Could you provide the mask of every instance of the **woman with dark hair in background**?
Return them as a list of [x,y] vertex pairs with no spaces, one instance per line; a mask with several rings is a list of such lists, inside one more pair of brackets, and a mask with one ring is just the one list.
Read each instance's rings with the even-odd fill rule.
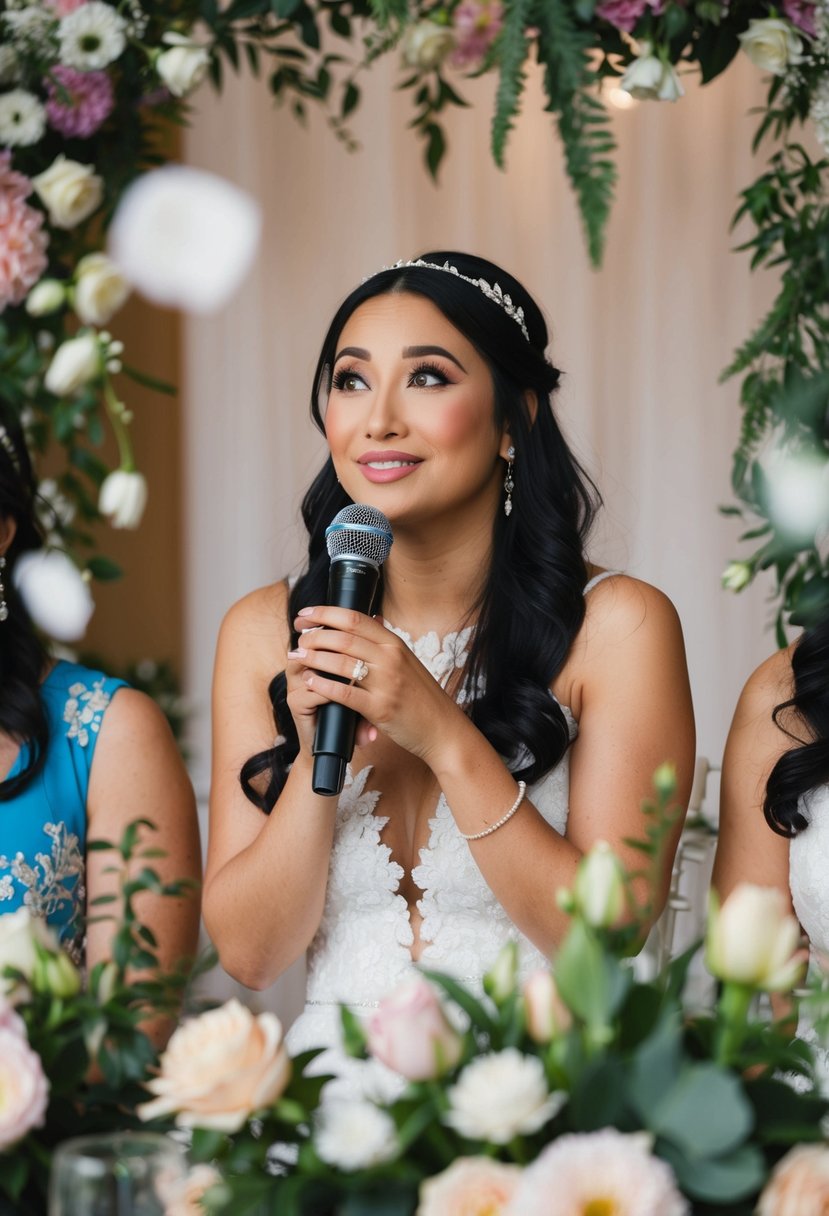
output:
[[[640,806],[659,763],[675,760],[680,804],[688,795],[694,756],[694,728],[681,631],[673,608],[660,591],[590,564],[583,549],[595,509],[593,488],[567,448],[550,405],[560,374],[546,359],[547,329],[539,308],[516,279],[480,257],[439,251],[373,275],[345,299],[327,333],[317,369],[312,411],[331,453],[306,496],[302,512],[309,534],[308,565],[299,579],[255,591],[231,608],[220,633],[214,687],[214,743],[210,841],[204,903],[206,922],[226,969],[251,988],[263,988],[308,949],[308,1004],[288,1040],[292,1050],[326,1045],[320,1068],[346,1072],[351,1065],[337,1054],[340,1000],[364,1014],[422,962],[478,983],[505,941],[519,941],[523,975],[542,964],[561,939],[568,920],[555,904],[558,888],[571,884],[579,858],[602,838],[633,868],[640,868],[626,839],[644,835]],[[390,521],[395,540],[382,571],[378,617],[325,606],[329,562],[323,533],[335,514],[355,501],[380,510]],[[330,701],[346,705],[361,715],[354,758],[339,803],[311,792],[312,742],[318,709]],[[660,891],[648,892],[657,911],[668,892],[672,849],[667,850]]]
[[[0,425],[0,784],[0,914],[24,907],[53,927],[70,953],[89,968],[109,955],[112,920],[87,924],[87,913],[100,915],[91,902],[112,889],[113,878],[104,872],[113,863],[107,853],[85,851],[88,839],[118,840],[129,822],[145,817],[158,827],[152,842],[167,854],[155,863],[165,881],[200,878],[199,836],[192,788],[165,717],[150,698],[101,673],[64,660],[54,661],[38,636],[15,584],[15,566],[22,555],[42,549],[43,537],[36,513],[36,486],[21,430],[9,421]],[[167,969],[196,953],[200,900],[194,892],[175,900],[142,896],[137,906],[143,920],[156,935],[160,962]]]

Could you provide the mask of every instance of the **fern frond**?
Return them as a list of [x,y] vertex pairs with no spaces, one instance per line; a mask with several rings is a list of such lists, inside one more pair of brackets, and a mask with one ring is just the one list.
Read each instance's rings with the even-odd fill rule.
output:
[[504,168],[504,155],[507,138],[517,115],[525,81],[524,65],[528,54],[529,44],[526,32],[532,7],[532,0],[511,0],[505,7],[504,23],[498,38],[496,56],[499,66],[499,81],[492,125],[491,144],[494,160],[500,168]]

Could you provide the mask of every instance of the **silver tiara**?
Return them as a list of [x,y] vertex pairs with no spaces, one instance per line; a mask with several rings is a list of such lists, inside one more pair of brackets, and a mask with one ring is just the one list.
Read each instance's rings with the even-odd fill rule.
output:
[[529,343],[530,339],[522,307],[514,305],[509,295],[504,292],[498,283],[492,285],[482,278],[472,278],[463,274],[447,261],[442,265],[419,259],[412,261],[401,260],[390,266],[385,266],[375,274],[384,271],[412,267],[431,269],[451,274],[474,286],[495,303],[512,319],[519,325],[525,338]]
[[19,457],[11,438],[4,426],[0,425],[0,444],[8,456],[14,468],[19,475],[21,472],[21,466]]

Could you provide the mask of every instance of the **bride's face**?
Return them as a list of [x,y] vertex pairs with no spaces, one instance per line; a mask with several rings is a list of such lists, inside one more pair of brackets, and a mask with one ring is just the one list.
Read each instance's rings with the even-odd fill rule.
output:
[[340,335],[325,418],[326,433],[337,475],[351,499],[378,507],[392,520],[419,519],[470,507],[491,513],[499,501],[505,468],[499,459],[510,445],[507,433],[495,425],[494,392],[488,367],[472,345],[428,299],[411,293],[376,296],[355,310]]

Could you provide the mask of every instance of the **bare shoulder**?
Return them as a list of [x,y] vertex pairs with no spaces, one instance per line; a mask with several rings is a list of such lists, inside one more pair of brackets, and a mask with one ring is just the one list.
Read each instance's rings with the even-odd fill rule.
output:
[[289,587],[284,580],[253,591],[232,605],[224,617],[219,634],[219,656],[232,655],[234,660],[243,663],[248,672],[260,667],[271,674],[280,666],[284,667],[286,653],[289,648],[290,632],[288,618]]
[[95,759],[112,749],[152,747],[174,742],[169,723],[156,702],[147,694],[131,688],[120,688],[113,697],[104,716],[96,748]]
[[735,725],[749,724],[768,719],[777,706],[790,699],[794,692],[792,665],[793,644],[774,653],[755,669],[746,682],[741,693],[735,715]]
[[585,595],[585,619],[574,643],[573,655],[579,662],[591,665],[596,662],[604,662],[610,651],[619,654],[620,648],[649,649],[663,642],[673,644],[681,640],[681,629],[678,614],[670,599],[656,587],[631,576],[618,574],[603,579]]

